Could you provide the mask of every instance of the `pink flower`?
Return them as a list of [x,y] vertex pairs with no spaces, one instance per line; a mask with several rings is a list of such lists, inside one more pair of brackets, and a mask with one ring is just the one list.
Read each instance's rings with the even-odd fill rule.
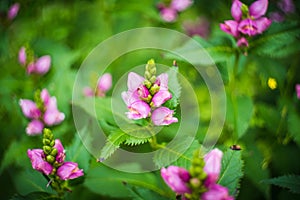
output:
[[220,29],[225,32],[232,35],[232,36],[237,37],[239,36],[238,27],[239,24],[237,24],[239,23],[233,20],[227,20],[223,23],[225,24],[220,24]]
[[285,17],[282,13],[278,12],[273,12],[271,13],[270,14],[270,20],[276,22],[280,22],[284,21]]
[[40,117],[41,115],[41,111],[40,111],[35,103],[36,102],[34,102],[30,100],[25,99],[21,99],[19,102],[19,104],[21,107],[23,113],[27,118],[32,119],[36,119]]
[[177,11],[175,9],[167,7],[165,7],[160,10],[160,15],[163,20],[167,22],[172,22],[176,21],[177,17]]
[[7,14],[7,18],[10,20],[13,20],[17,15],[19,11],[20,5],[19,3],[16,3],[12,5],[9,9]]
[[246,34],[244,35],[254,36],[258,34],[258,28],[256,22],[257,21],[252,20],[248,18],[243,20],[239,23],[238,29],[241,33]]
[[31,74],[35,72],[35,63],[34,62],[30,62],[27,66],[26,72],[28,73],[26,74]]
[[238,0],[233,0],[232,6],[231,9],[231,13],[232,17],[236,20],[234,21],[238,21],[236,22],[240,21],[242,18],[242,3]]
[[112,78],[111,74],[107,73],[104,74],[104,75],[100,77],[98,82],[97,89],[97,96],[105,96],[105,94],[112,86]]
[[268,6],[268,0],[258,0],[254,2],[250,5],[249,9],[249,13],[251,17],[252,18],[257,19],[264,15],[266,13]]
[[43,173],[47,175],[48,175],[52,172],[53,168],[48,162],[44,160],[45,155],[42,149],[34,149],[32,150],[28,149],[27,154],[31,161],[33,169],[34,169]]
[[48,106],[47,104],[46,106],[46,110],[43,117],[45,124],[50,125],[48,126],[56,125],[60,123],[64,120],[65,116],[64,113],[60,112],[57,108],[57,104],[56,99],[55,97],[51,97],[49,100]]
[[140,101],[137,101],[128,106],[129,112],[126,112],[128,118],[131,119],[138,119],[147,118],[149,116],[151,109],[149,105],[143,101],[139,100]]
[[206,192],[202,194],[201,199],[204,200],[234,200],[234,198],[230,196],[229,196],[227,188],[217,184],[212,184],[214,185],[210,186]]
[[160,86],[160,90],[168,90],[168,74],[164,73],[163,73],[159,75],[156,80],[155,83],[156,84],[159,86]]
[[209,186],[210,185],[216,183],[217,179],[218,180],[221,168],[221,163],[223,154],[220,150],[216,148],[207,153],[204,157],[205,164],[204,169],[208,177],[207,176],[206,182],[205,184]]
[[19,51],[18,57],[19,63],[23,66],[27,65],[26,64],[27,54],[26,56],[26,51],[25,47],[21,47]]
[[94,90],[93,92],[92,88],[88,87],[84,87],[83,92],[84,96],[89,97],[95,96],[94,95]]
[[49,70],[51,65],[51,57],[48,55],[47,55],[40,57],[35,63],[35,67],[33,71],[35,73],[42,75],[46,74]]
[[56,150],[57,149],[56,161],[59,163],[63,163],[65,158],[65,151],[63,146],[60,140],[58,139],[55,140],[55,145],[53,146]]
[[31,121],[28,125],[26,129],[26,133],[29,135],[38,135],[42,133],[44,126],[44,124],[39,120],[35,119]]
[[172,98],[172,97],[171,93],[167,90],[162,90],[158,91],[154,96],[153,95],[152,102],[155,107],[159,107],[160,106],[168,100]]
[[191,193],[191,191],[188,187],[187,184],[189,181],[190,177],[189,173],[186,169],[175,166],[170,166],[167,168],[162,168],[161,171],[161,175],[164,180],[169,187],[175,192],[178,194]]
[[193,21],[186,21],[183,23],[183,27],[187,35],[192,36],[193,36],[197,35],[204,38],[208,38],[208,37],[210,33],[210,23],[206,18],[202,17],[200,19],[200,17]]
[[76,178],[84,175],[83,170],[78,168],[78,164],[73,162],[66,162],[57,169],[57,174],[60,178],[62,180],[74,179]]
[[296,90],[297,98],[300,99],[300,84],[296,84],[295,88]]
[[148,97],[150,94],[148,89],[145,85],[141,85],[137,90],[137,91],[139,98],[144,99],[148,98]]
[[173,116],[174,111],[169,109],[170,108],[164,107],[160,107],[156,109],[153,112],[151,117],[153,124],[157,126],[162,125],[170,125],[170,124],[178,122],[178,119],[174,117]]
[[172,8],[180,12],[186,9],[193,4],[193,1],[191,0],[172,0],[171,5],[170,4],[171,8]]
[[237,44],[238,47],[242,47],[243,46],[248,47],[249,45],[249,44],[246,38],[244,37],[240,37],[242,38],[238,39]]
[[286,14],[293,13],[295,12],[295,6],[293,2],[293,0],[280,0],[277,4],[280,9]]

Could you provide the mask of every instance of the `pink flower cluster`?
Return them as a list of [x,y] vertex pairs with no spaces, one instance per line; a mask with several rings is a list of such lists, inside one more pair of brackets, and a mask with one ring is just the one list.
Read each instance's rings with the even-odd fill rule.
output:
[[[177,118],[173,117],[174,111],[162,106],[165,102],[172,98],[172,94],[168,91],[168,74],[164,73],[160,74],[156,79],[154,84],[150,90],[144,85],[145,78],[131,71],[128,75],[128,91],[122,93],[122,97],[127,106],[129,110],[126,114],[129,119],[139,119],[146,118],[151,116],[151,119],[154,125],[169,125],[173,123],[178,122]],[[154,88],[156,88],[156,92]]]
[[[207,176],[205,180],[204,184],[207,190],[207,191],[202,194],[201,197],[202,200],[233,200],[234,198],[229,195],[227,188],[220,185],[216,183],[219,178],[221,167],[221,162],[223,154],[219,149],[214,149],[207,153],[204,157],[205,165],[203,169]],[[187,170],[183,168],[175,166],[170,166],[167,168],[161,168],[161,175],[164,180],[171,189],[178,194],[182,195],[186,193],[190,194],[193,190],[188,185],[191,180],[191,176]]]
[[166,4],[161,3],[157,6],[160,12],[160,15],[163,20],[167,22],[172,22],[176,21],[178,14],[178,12],[181,12],[188,8],[188,7],[192,5],[193,1],[191,0],[172,0],[172,1],[169,6],[164,5]]
[[277,6],[279,9],[279,11],[277,11],[270,13],[270,18],[273,20],[271,21],[280,22],[284,21],[286,15],[287,15],[291,14],[295,12],[295,6],[293,2],[293,0],[280,0],[277,2]]
[[97,87],[95,93],[94,90],[90,87],[85,87],[83,91],[84,95],[88,97],[92,96],[105,97],[106,93],[112,86],[112,78],[111,74],[107,73],[103,74],[98,80]]
[[64,120],[65,116],[64,113],[60,112],[57,107],[57,104],[56,97],[51,97],[48,92],[47,89],[43,89],[40,94],[40,98],[42,102],[42,103],[41,107],[38,107],[37,103],[31,100],[25,99],[20,99],[19,103],[21,107],[22,111],[25,116],[26,117],[31,120],[26,129],[26,133],[29,135],[34,135],[41,134],[43,129],[45,125],[47,126],[51,126],[56,125],[60,123]]
[[[65,151],[63,146],[60,140],[56,138],[55,143],[54,147],[57,151],[57,153],[55,159],[56,164],[60,166],[56,169],[56,175],[62,180],[64,180],[73,179],[84,175],[83,170],[78,168],[78,164],[74,162],[64,162],[65,156]],[[31,161],[33,169],[37,170],[46,175],[50,175],[53,171],[55,173],[54,167],[48,162],[46,161],[46,157],[44,151],[41,149],[34,149],[30,150],[30,148],[27,152],[27,154]]]
[[28,74],[38,74],[42,75],[46,74],[49,70],[51,65],[51,57],[48,55],[43,56],[37,59],[28,59],[28,56],[26,52],[26,48],[25,47],[21,47],[19,51],[18,60],[19,58],[19,63],[24,67],[26,67],[26,70]]
[[262,16],[266,13],[268,6],[268,0],[258,0],[253,3],[249,7],[238,0],[234,0],[231,9],[231,13],[234,20],[227,20],[222,24],[220,26],[221,30],[233,36],[237,39],[237,46],[249,46],[248,41],[246,37],[251,37],[262,33],[272,24],[271,20]]

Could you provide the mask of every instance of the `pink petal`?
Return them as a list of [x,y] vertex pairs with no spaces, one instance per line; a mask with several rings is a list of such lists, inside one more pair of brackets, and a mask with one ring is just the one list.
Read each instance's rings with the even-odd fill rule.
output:
[[293,0],[280,0],[277,4],[280,9],[286,14],[293,13],[295,12],[295,6],[293,2]]
[[16,3],[12,5],[9,9],[7,14],[7,18],[10,20],[14,19],[17,15],[19,11],[20,5],[19,3]]
[[55,140],[55,145],[53,147],[57,149],[58,153],[57,151],[56,160],[58,163],[63,163],[65,158],[65,151],[63,146],[60,140],[58,139]]
[[44,124],[39,120],[32,120],[28,125],[26,129],[26,133],[29,135],[38,135],[42,134],[43,128],[44,128]]
[[171,8],[172,8],[180,12],[186,9],[193,4],[193,1],[191,0],[172,0],[171,4]]
[[219,177],[219,176],[221,169],[221,164],[223,153],[223,152],[216,148],[207,153],[204,157],[205,164],[204,169],[209,178],[211,183],[209,183],[207,184],[209,185],[212,183],[215,183]]
[[246,38],[244,37],[240,38],[237,42],[237,46],[240,47],[244,47],[242,46],[248,47],[249,45],[249,44]]
[[136,119],[147,118],[149,116],[151,109],[149,105],[143,101],[136,101],[127,108],[129,108],[129,112],[126,113],[128,118],[131,119]]
[[64,120],[65,117],[64,113],[58,111],[57,106],[56,99],[55,97],[51,97],[48,104],[46,108],[46,110],[44,114],[44,118],[43,118],[45,123],[50,126],[59,124],[60,123]]
[[128,80],[127,85],[128,87],[128,91],[132,92],[137,90],[138,87],[142,84],[145,79],[145,78],[133,72],[130,72],[128,75]]
[[296,86],[295,86],[297,98],[300,99],[300,84],[296,84]]
[[43,56],[38,59],[35,64],[35,73],[41,74],[42,75],[48,72],[50,68],[51,62],[51,57],[48,55],[44,56]]
[[78,164],[74,162],[65,162],[64,164],[57,169],[57,174],[60,178],[62,180],[74,179],[76,178],[84,175],[83,170],[78,168]]
[[18,57],[19,63],[23,66],[27,65],[26,64],[27,54],[26,56],[26,51],[25,47],[21,47],[19,51]]
[[26,68],[27,74],[31,74],[36,72],[36,66],[34,62],[30,62],[27,66],[27,70]]
[[160,86],[160,90],[168,90],[168,75],[167,73],[163,73],[159,75],[156,79],[155,83]]
[[252,18],[257,19],[265,14],[267,10],[268,6],[268,0],[258,0],[256,1],[250,5],[249,9],[249,13]]
[[170,125],[170,124],[178,122],[178,119],[172,116],[174,112],[175,111],[168,109],[170,108],[164,107],[160,107],[156,109],[152,112],[151,120],[152,119],[153,124],[157,126],[164,125]]
[[257,32],[260,33],[264,32],[267,28],[268,29],[272,22],[271,20],[265,17],[261,17],[263,18],[260,18],[256,20]]
[[49,103],[50,99],[51,98],[49,93],[47,89],[44,88],[41,92],[40,96],[42,101],[43,101],[43,102],[46,107]]
[[234,0],[232,5],[231,8],[231,13],[233,17],[236,21],[240,21],[242,18],[242,11],[241,6],[242,8],[242,3],[238,0]]
[[44,160],[45,155],[42,149],[31,149],[33,150],[28,149],[27,154],[31,161],[33,169],[37,169],[36,170],[41,172],[47,175],[48,175],[52,172],[53,168],[48,162]]
[[258,33],[259,35],[258,28],[256,22],[256,21],[250,19],[247,19],[243,20],[239,23],[238,30],[242,33],[246,35],[253,36],[257,35]]
[[220,29],[225,32],[234,36],[234,37],[238,37],[239,36],[238,27],[238,22],[237,22],[233,20],[227,20],[223,23],[225,24],[220,24]]
[[84,96],[89,97],[95,96],[94,95],[94,90],[93,92],[92,88],[88,87],[85,87],[83,90],[83,92]]
[[161,90],[159,91],[153,96],[152,101],[154,106],[157,107],[161,106],[164,103],[168,100],[172,98],[172,94],[169,91],[165,90]]
[[174,22],[177,18],[177,11],[175,9],[166,7],[166,8],[161,9],[160,14],[161,17],[164,21],[169,22]]
[[107,73],[103,74],[102,78],[101,76],[98,82],[98,89],[103,92],[105,92],[109,90],[112,86],[112,78],[111,74]]
[[204,200],[234,200],[234,198],[230,196],[229,195],[228,190],[227,188],[217,184],[215,184],[210,187],[207,189],[209,190],[202,194],[201,199]]
[[161,171],[161,175],[163,179],[166,183],[172,190],[178,194],[191,193],[191,191],[187,184],[189,181],[190,177],[189,173],[186,169],[175,166],[170,166],[167,168],[162,168]]
[[41,111],[40,111],[35,103],[36,102],[34,102],[30,100],[24,99],[20,99],[19,104],[21,108],[24,115],[28,118],[32,119],[36,119],[40,117],[41,115]]

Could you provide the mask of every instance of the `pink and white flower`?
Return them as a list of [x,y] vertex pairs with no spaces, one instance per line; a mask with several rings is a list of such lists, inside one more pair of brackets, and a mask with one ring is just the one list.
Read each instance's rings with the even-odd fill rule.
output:
[[170,108],[164,107],[160,107],[156,109],[152,112],[152,114],[151,119],[154,125],[158,126],[163,125],[170,125],[170,124],[178,122],[178,119],[175,117],[173,117],[174,111],[169,109]]
[[48,162],[44,160],[45,158],[45,157],[44,153],[42,149],[34,149],[30,150],[30,148],[27,152],[27,154],[31,161],[33,169],[34,169],[43,173],[46,175],[49,175],[53,170],[53,169],[52,165],[48,163]]
[[84,175],[83,170],[78,168],[78,164],[74,162],[64,162],[57,170],[57,174],[61,180],[65,180],[74,179]]

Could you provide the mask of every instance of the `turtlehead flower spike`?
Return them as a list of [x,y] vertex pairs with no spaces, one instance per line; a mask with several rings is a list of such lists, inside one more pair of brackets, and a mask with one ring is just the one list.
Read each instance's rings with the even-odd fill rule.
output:
[[175,166],[170,166],[167,168],[162,168],[161,171],[161,175],[164,180],[169,187],[175,192],[178,194],[190,193],[191,191],[189,187],[187,185],[189,181],[190,177],[189,173],[186,169]]
[[163,73],[156,77],[156,67],[153,58],[147,62],[144,78],[141,76],[133,72],[129,72],[127,82],[128,90],[121,93],[122,98],[130,112],[126,112],[127,118],[135,120],[149,118],[151,119],[153,124],[157,126],[165,125],[169,125],[173,123],[178,122],[178,119],[173,116],[174,111],[166,107],[162,107],[162,105],[172,98],[172,95],[168,88],[168,73]]
[[78,168],[78,164],[73,162],[66,162],[57,169],[57,174],[61,180],[63,180],[74,179],[84,175],[83,170]]

